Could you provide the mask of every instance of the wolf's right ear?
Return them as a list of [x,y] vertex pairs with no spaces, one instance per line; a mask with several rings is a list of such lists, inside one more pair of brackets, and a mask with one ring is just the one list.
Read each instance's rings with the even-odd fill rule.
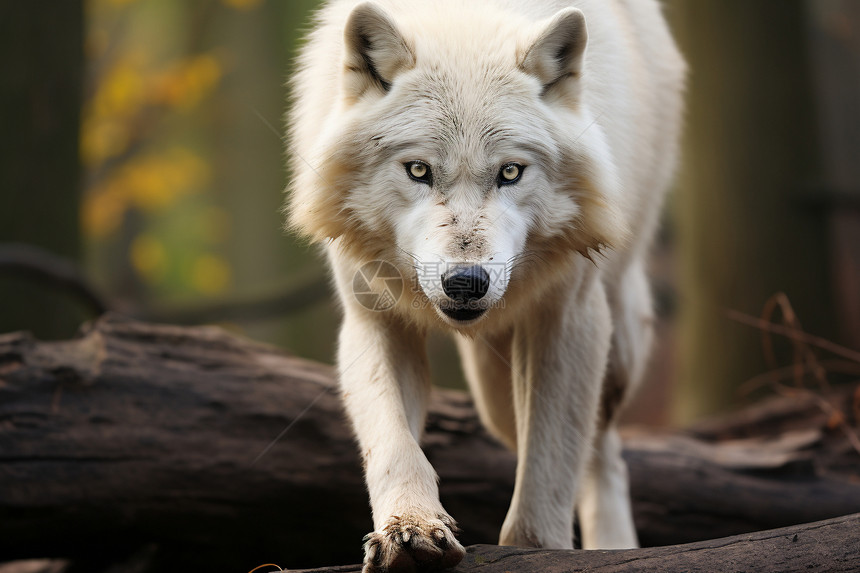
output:
[[347,21],[344,34],[345,48],[345,71],[344,86],[347,93],[356,99],[369,89],[376,89],[387,92],[397,74],[414,66],[415,58],[412,48],[383,9],[373,2],[365,2],[356,6],[352,11]]
[[[520,63],[520,69],[536,77],[543,83],[543,92],[547,93],[555,87],[566,87],[575,82],[579,78],[588,37],[585,18],[582,12],[575,8],[564,8],[546,22],[533,41],[526,49]],[[569,79],[575,80],[573,82],[565,81]]]

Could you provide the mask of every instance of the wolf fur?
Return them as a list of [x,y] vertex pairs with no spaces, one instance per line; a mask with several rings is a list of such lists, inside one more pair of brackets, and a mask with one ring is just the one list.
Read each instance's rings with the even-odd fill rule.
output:
[[[515,490],[500,536],[500,544],[570,549],[575,506],[585,548],[620,548],[637,546],[615,418],[624,396],[641,379],[651,346],[653,314],[644,262],[677,160],[685,67],[655,0],[374,0],[334,0],[320,9],[292,81],[294,102],[290,117],[292,183],[288,205],[290,227],[325,246],[344,313],[339,342],[338,367],[344,402],[361,448],[375,527],[365,543],[365,572],[419,570],[456,564],[464,555],[454,522],[439,502],[436,474],[419,446],[429,390],[425,337],[431,327],[453,332],[480,417],[488,429],[518,455]],[[403,292],[386,310],[370,309],[354,295],[356,274],[371,261],[387,261],[405,280]],[[446,290],[449,269],[466,266],[489,277],[479,301],[484,307],[459,318],[446,311],[464,302]],[[388,281],[377,276],[369,287],[382,294]],[[504,169],[519,176],[513,184],[502,178]]]

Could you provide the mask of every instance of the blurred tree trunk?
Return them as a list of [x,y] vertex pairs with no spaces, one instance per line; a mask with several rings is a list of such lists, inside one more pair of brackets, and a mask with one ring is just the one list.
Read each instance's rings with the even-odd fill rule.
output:
[[860,48],[860,3],[855,0],[806,0],[809,9],[816,98],[819,111],[819,131],[825,152],[822,157],[823,171],[823,202],[829,218],[833,253],[832,275],[835,285],[837,307],[840,311],[840,328],[848,343],[855,348],[860,348],[860,160]]
[[[284,2],[270,0],[248,11],[220,10],[213,21],[213,29],[229,30],[228,43],[233,65],[211,107],[212,117],[208,127],[213,145],[214,188],[230,217],[230,234],[227,249],[235,295],[242,298],[268,291],[273,285],[300,284],[311,276],[323,276],[322,262],[307,245],[284,233],[282,209],[286,182],[284,144],[286,133],[284,114],[289,104],[285,84],[290,78],[295,51],[310,22],[309,13],[319,4],[318,0],[295,0]],[[274,341],[300,355],[322,361],[332,361],[337,313],[331,304],[314,306],[289,317],[242,323],[246,333],[256,339]]]
[[[265,2],[247,11],[219,10],[212,22],[212,29],[228,30],[226,46],[233,61],[222,86],[211,104],[212,120],[206,128],[212,135],[213,187],[229,216],[230,236],[225,246],[232,272],[232,285],[239,296],[260,292],[261,286],[276,284],[288,269],[280,210],[284,181],[283,134],[284,83],[288,59],[285,37],[287,29],[286,13],[293,10],[292,2]],[[250,336],[260,339],[272,339],[271,324],[248,324]]]
[[[78,149],[83,69],[83,4],[81,0],[35,1],[1,2],[0,8],[0,106],[0,241],[26,242],[44,247],[55,253],[78,259],[80,254],[78,215],[80,175]],[[66,337],[73,333],[83,317],[82,311],[60,293],[17,278],[0,275],[0,332],[25,328],[48,338]]]
[[735,401],[738,385],[765,370],[759,332],[730,321],[724,312],[729,308],[758,316],[766,300],[777,291],[786,292],[806,329],[826,337],[834,337],[835,330],[828,277],[828,242],[824,213],[811,207],[800,191],[816,178],[818,152],[806,41],[806,18],[803,0],[670,0],[668,12],[691,69],[688,99],[688,122],[677,206],[683,303],[680,330],[682,360],[676,414],[682,422],[725,408]]

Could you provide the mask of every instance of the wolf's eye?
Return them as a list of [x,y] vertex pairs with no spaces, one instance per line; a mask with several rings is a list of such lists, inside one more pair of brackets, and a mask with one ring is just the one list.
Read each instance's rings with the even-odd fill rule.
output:
[[498,185],[506,185],[516,183],[520,178],[525,167],[516,163],[508,163],[502,167],[498,175],[497,180]]
[[431,172],[430,167],[425,163],[421,161],[414,161],[404,164],[408,175],[412,180],[429,185],[432,183]]

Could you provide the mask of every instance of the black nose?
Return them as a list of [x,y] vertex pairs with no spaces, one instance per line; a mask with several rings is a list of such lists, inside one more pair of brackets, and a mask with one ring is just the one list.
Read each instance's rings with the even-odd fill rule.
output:
[[444,293],[458,304],[466,304],[483,298],[489,290],[490,282],[488,272],[478,265],[466,267],[457,267],[442,276],[442,285]]

